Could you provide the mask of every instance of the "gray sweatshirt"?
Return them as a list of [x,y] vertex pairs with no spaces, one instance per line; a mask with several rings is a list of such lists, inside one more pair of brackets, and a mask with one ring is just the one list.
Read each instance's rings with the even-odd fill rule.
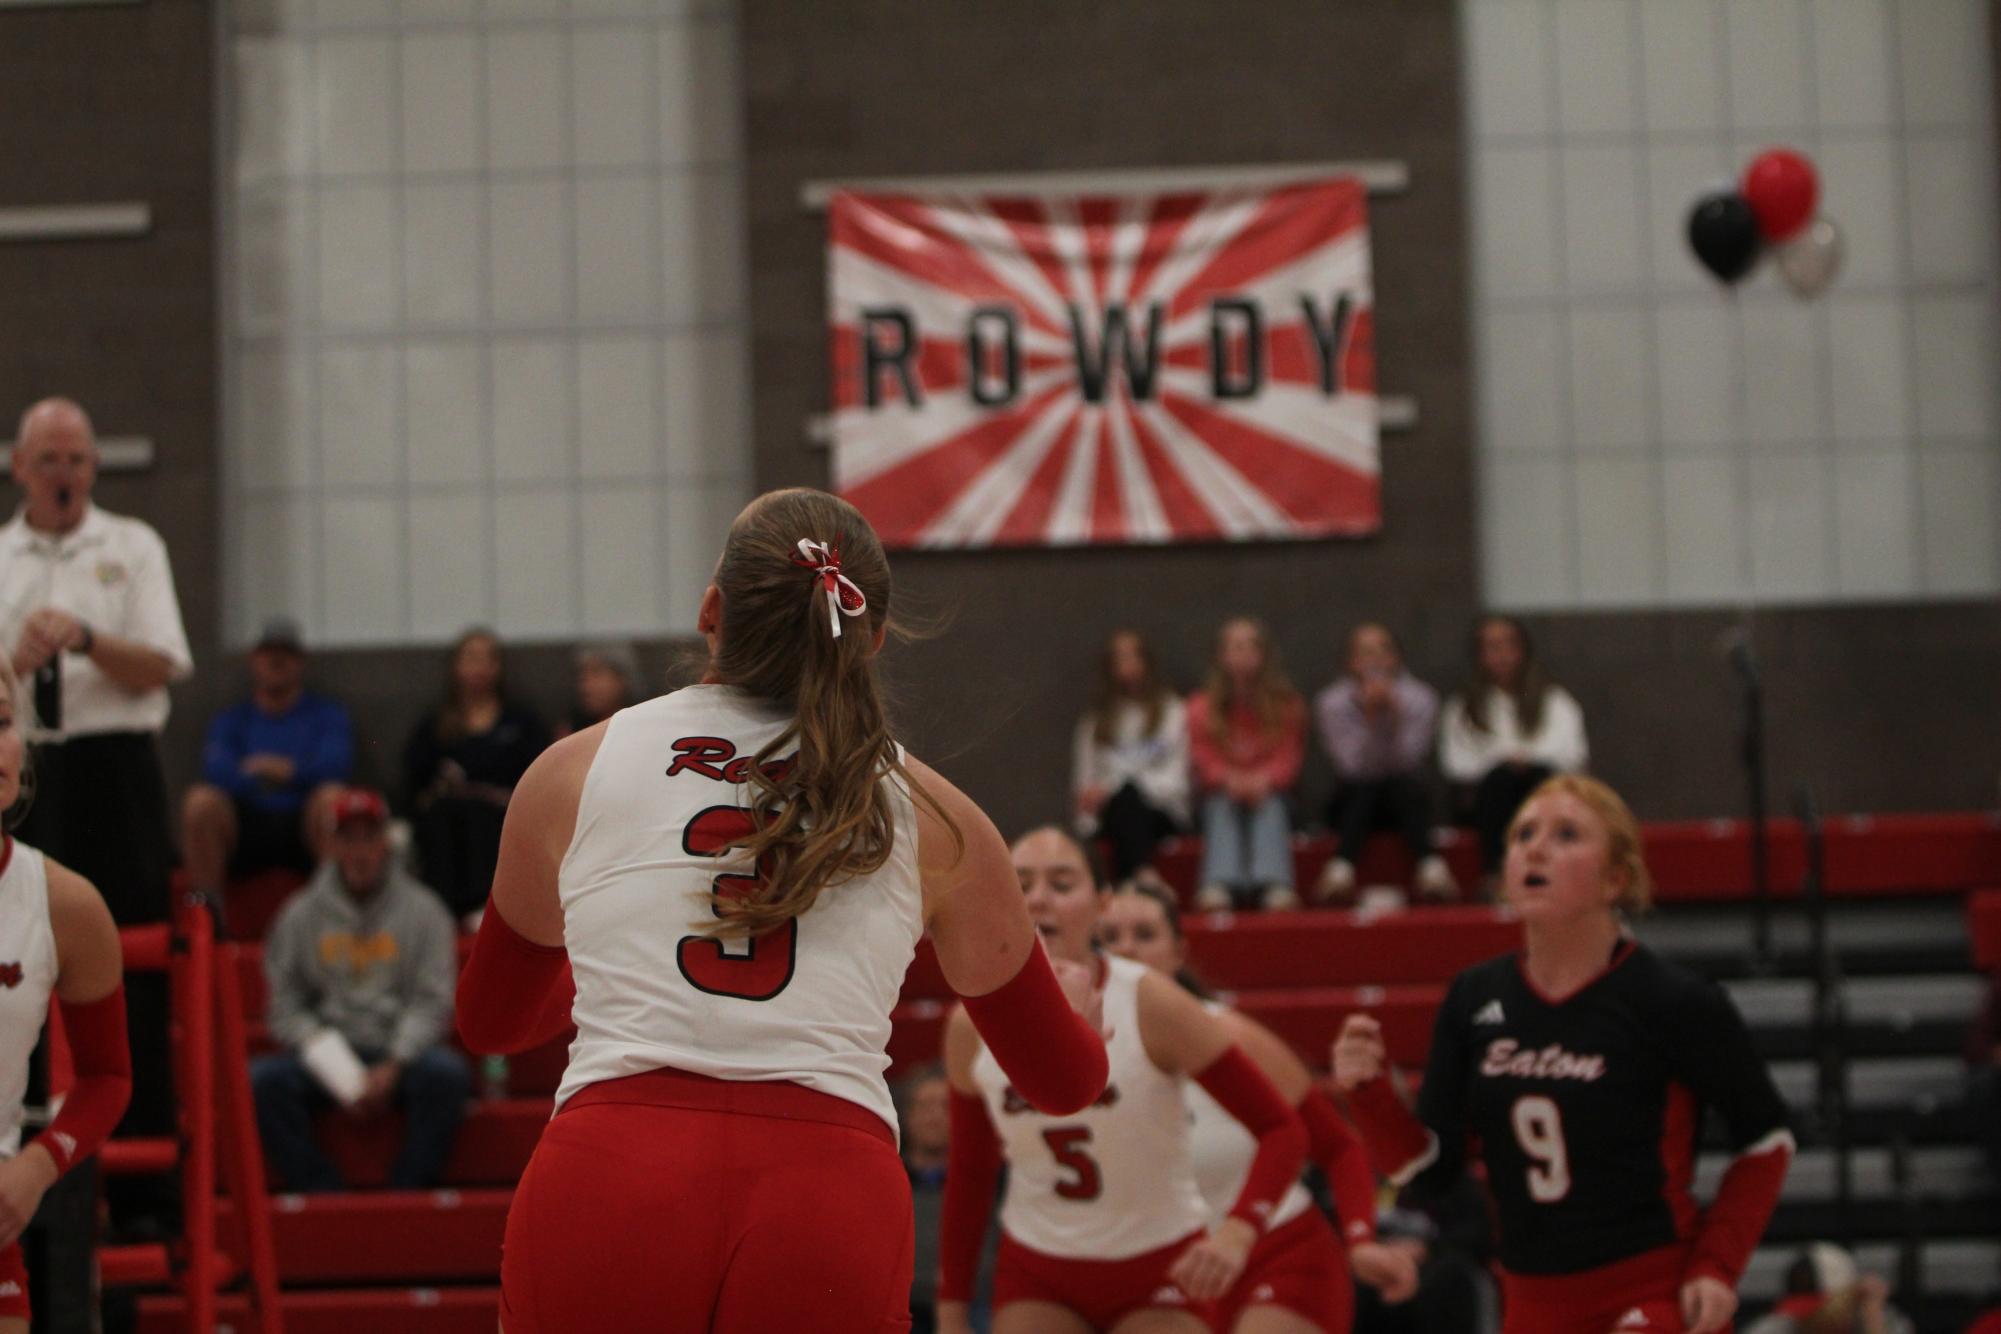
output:
[[456,974],[456,933],[452,919],[437,896],[391,860],[382,888],[364,903],[345,890],[332,861],[322,862],[307,885],[285,905],[266,941],[264,963],[269,994],[269,1023],[275,1039],[295,1050],[323,1028],[335,1028],[366,1060],[383,1056],[406,1063],[440,1041],[452,1020]]

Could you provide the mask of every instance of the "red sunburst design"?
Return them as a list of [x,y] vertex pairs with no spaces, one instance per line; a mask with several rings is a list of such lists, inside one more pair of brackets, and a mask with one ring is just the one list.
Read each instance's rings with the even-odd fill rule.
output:
[[1381,524],[1369,245],[1362,184],[1347,178],[1271,189],[1061,199],[837,194],[830,209],[830,325],[836,489],[864,511],[889,547],[963,547],[1311,538],[1374,532]]

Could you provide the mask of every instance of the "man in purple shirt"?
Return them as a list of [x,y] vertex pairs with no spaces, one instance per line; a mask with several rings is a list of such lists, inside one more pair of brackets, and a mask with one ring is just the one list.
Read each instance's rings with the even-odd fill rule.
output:
[[1323,901],[1347,901],[1356,890],[1355,864],[1368,834],[1380,828],[1394,828],[1402,833],[1417,866],[1416,889],[1425,898],[1452,899],[1458,895],[1451,871],[1432,847],[1432,807],[1422,771],[1434,745],[1438,711],[1438,693],[1405,671],[1394,635],[1377,623],[1357,625],[1349,637],[1348,674],[1317,695],[1316,715],[1322,739],[1337,773],[1337,790],[1328,815],[1339,839],[1337,851],[1324,870],[1315,893]]

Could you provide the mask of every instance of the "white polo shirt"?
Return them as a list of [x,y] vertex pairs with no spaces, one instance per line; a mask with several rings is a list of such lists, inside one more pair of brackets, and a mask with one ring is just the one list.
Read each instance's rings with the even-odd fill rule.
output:
[[[164,542],[150,525],[138,519],[110,514],[92,505],[74,531],[60,538],[29,528],[22,510],[0,530],[0,648],[12,654],[29,615],[50,605],[88,623],[95,632],[132,640],[160,651],[173,662],[173,680],[186,679],[193,667]],[[63,727],[60,732],[31,727],[29,738],[40,742],[119,731],[158,732],[169,716],[169,700],[166,688],[134,693],[114,683],[85,655],[65,652],[62,663]]]

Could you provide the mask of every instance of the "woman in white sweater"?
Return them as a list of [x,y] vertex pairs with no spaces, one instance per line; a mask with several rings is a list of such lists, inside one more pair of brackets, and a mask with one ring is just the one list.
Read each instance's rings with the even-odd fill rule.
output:
[[1072,788],[1077,829],[1086,840],[1101,834],[1110,846],[1110,879],[1122,885],[1144,870],[1160,840],[1187,827],[1190,791],[1189,749],[1183,700],[1160,678],[1151,650],[1139,633],[1123,629],[1112,634],[1103,653],[1092,704],[1077,726],[1074,740]]
[[1474,675],[1468,685],[1445,705],[1440,728],[1440,768],[1471,816],[1480,841],[1484,870],[1491,875],[1498,870],[1504,851],[1505,832],[1517,808],[1536,787],[1554,774],[1584,772],[1589,761],[1583,714],[1574,697],[1543,675],[1525,628],[1511,616],[1486,616],[1477,625],[1473,646]]

